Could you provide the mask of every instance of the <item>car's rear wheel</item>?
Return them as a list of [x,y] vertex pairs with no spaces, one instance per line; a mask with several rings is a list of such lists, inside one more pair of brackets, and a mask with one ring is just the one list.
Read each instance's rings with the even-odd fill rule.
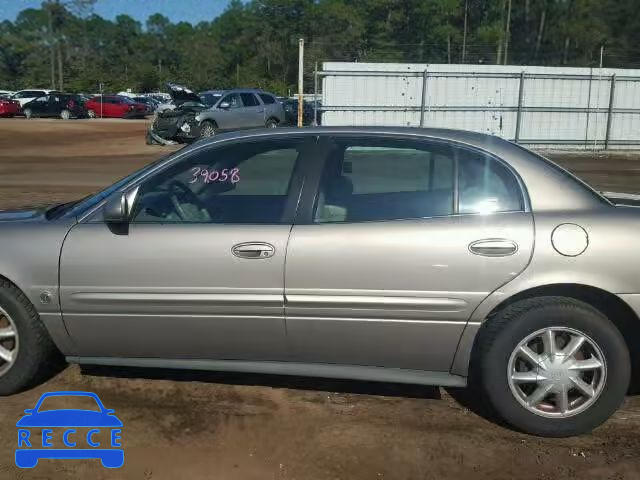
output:
[[23,112],[24,116],[28,119],[30,119],[33,117],[33,113],[31,109],[29,108],[27,108],[23,110]]
[[70,119],[71,118],[71,114],[69,110],[65,109],[61,111],[60,115],[61,119],[66,120]]
[[201,126],[200,131],[200,137],[202,138],[206,138],[215,136],[217,132],[217,126],[214,122],[208,121],[204,121]]
[[6,280],[0,280],[0,395],[9,395],[20,391],[40,381],[46,373],[52,371],[59,360],[59,356],[55,347],[32,304],[20,290]]
[[562,297],[539,297],[516,302],[501,311],[485,325],[479,334],[477,354],[479,385],[494,411],[508,423],[522,431],[540,436],[564,437],[588,432],[608,419],[623,402],[630,380],[630,360],[626,343],[616,326],[599,311],[578,300]]
[[271,118],[267,120],[265,124],[265,128],[277,128],[278,124],[278,123],[275,119]]
[[96,118],[96,114],[94,110],[88,110],[87,114],[89,118],[93,119]]

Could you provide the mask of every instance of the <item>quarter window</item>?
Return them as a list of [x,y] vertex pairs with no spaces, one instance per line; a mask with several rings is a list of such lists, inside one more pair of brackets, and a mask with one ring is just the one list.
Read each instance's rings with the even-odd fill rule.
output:
[[244,143],[201,151],[158,174],[141,185],[133,214],[133,223],[214,223],[237,224],[274,224],[281,223],[289,194],[292,176],[300,157],[301,143],[298,139]]
[[509,170],[494,159],[483,154],[442,144],[390,139],[344,140],[337,138],[331,147],[321,182],[314,211],[314,221],[318,223],[374,221],[442,216],[457,214],[505,212],[522,210],[522,195],[517,181]]
[[269,104],[273,104],[275,103],[275,99],[270,95],[266,94],[258,94],[265,105]]

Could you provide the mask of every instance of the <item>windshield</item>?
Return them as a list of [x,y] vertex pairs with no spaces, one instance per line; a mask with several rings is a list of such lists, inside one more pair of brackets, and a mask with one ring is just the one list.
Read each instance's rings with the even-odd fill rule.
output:
[[211,107],[215,105],[222,96],[222,93],[205,93],[200,95],[200,97],[202,101],[202,103],[209,107]]

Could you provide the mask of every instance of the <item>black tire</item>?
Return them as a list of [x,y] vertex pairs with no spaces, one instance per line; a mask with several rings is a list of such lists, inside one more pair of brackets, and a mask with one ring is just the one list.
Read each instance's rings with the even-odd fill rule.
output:
[[60,118],[64,120],[69,120],[71,117],[71,112],[67,109],[63,109],[60,114]]
[[265,126],[265,128],[277,128],[278,126],[278,122],[274,118],[270,118],[266,121]]
[[33,305],[19,289],[6,280],[0,280],[0,307],[11,317],[18,335],[18,346],[17,355],[12,366],[0,376],[0,396],[9,395],[22,391],[40,382],[61,363],[61,357],[57,350]]
[[29,119],[33,118],[33,113],[31,109],[29,108],[27,108],[23,110],[23,113],[26,118]]
[[[599,311],[585,303],[571,298],[549,296],[523,300],[508,306],[485,324],[479,334],[474,355],[477,367],[472,373],[472,385],[478,387],[494,413],[513,427],[523,432],[546,437],[565,437],[587,433],[607,420],[621,406],[629,386],[631,365],[627,346],[617,327]],[[548,327],[562,327],[576,330],[592,339],[599,347],[606,363],[607,371],[603,389],[592,405],[585,410],[572,416],[557,418],[545,417],[527,410],[516,398],[509,385],[508,370],[510,356],[520,342],[533,333]]]
[[200,138],[209,138],[215,136],[217,132],[218,127],[216,123],[208,120],[202,122],[200,129]]
[[94,110],[88,110],[87,113],[88,118],[93,119],[97,118],[96,117],[96,114]]

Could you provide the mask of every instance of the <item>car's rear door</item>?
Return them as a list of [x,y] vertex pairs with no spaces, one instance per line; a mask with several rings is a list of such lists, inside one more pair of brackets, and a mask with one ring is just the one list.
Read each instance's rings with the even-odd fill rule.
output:
[[245,128],[256,128],[265,126],[265,107],[254,93],[250,92],[244,92],[240,94],[243,102],[244,115],[245,119]]
[[81,356],[213,359],[282,360],[287,356],[284,319],[284,269],[286,248],[301,187],[301,168],[315,140],[307,136],[291,136],[281,140],[260,140],[216,146],[204,146],[141,183],[136,195],[131,222],[127,226],[106,224],[98,214],[82,221],[70,231],[63,246],[60,261],[60,295],[65,324]]
[[288,248],[285,275],[285,286],[287,331],[294,360],[305,362],[380,366],[448,372],[462,332],[473,310],[489,293],[518,275],[528,264],[533,249],[533,224],[524,193],[515,174],[503,162],[481,152],[437,142],[418,141],[407,138],[380,138],[337,136],[325,140],[326,158],[317,193],[306,189],[313,181],[306,183],[299,221],[293,228]]

